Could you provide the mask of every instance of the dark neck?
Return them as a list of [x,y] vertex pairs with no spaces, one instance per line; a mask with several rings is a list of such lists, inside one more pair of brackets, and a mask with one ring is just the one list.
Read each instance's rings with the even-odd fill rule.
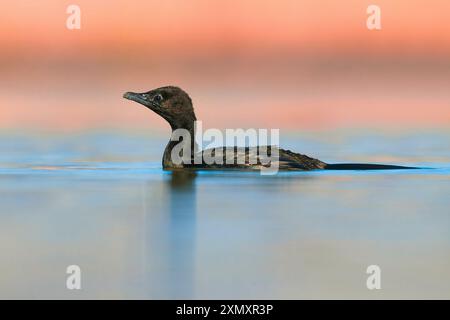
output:
[[[184,129],[189,132],[190,140],[191,157],[198,151],[198,147],[195,141],[195,128],[194,121],[190,121],[180,125],[171,125],[172,133],[171,137],[173,137],[174,131],[178,129]],[[163,168],[180,168],[184,166],[182,165],[174,164],[172,161],[171,155],[173,148],[181,143],[184,143],[182,136],[178,141],[169,140],[164,152],[162,162]]]

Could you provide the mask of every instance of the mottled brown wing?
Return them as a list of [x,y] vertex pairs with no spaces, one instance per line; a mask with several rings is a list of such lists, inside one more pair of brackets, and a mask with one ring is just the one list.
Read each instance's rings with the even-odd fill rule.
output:
[[[267,167],[271,166],[278,165],[279,170],[306,170],[323,169],[326,165],[324,162],[301,154],[271,146],[264,146],[262,147],[224,147],[207,149],[202,151],[202,156],[203,162],[200,164],[194,164],[193,166],[198,168],[213,169],[235,168],[237,169],[258,170],[263,166]],[[278,151],[278,158],[276,155]]]

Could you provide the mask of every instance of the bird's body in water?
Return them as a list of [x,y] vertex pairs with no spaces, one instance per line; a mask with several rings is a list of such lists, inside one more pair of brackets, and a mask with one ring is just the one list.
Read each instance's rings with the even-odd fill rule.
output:
[[[184,129],[190,135],[191,156],[188,161],[178,162],[172,159],[173,150],[181,142],[170,140],[165,149],[162,161],[163,168],[167,170],[178,169],[220,169],[258,170],[273,164],[268,164],[260,155],[260,150],[265,150],[265,155],[270,156],[277,153],[276,165],[279,170],[315,170],[319,169],[338,170],[364,170],[387,169],[412,169],[412,167],[389,165],[348,163],[350,164],[329,164],[302,154],[279,148],[275,146],[251,147],[223,147],[198,151],[195,141],[195,135],[194,131],[196,118],[191,99],[187,93],[177,87],[166,86],[143,93],[126,92],[124,98],[137,102],[152,110],[166,120],[170,125],[173,133],[179,129]],[[201,160],[196,162],[195,159],[204,159],[206,155],[214,157],[219,156],[223,161],[212,163]],[[237,161],[242,159],[246,161]]]

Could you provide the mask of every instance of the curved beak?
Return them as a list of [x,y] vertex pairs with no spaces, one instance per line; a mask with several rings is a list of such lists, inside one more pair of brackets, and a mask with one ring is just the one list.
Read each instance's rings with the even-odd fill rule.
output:
[[127,92],[123,94],[123,98],[128,99],[130,99],[131,96],[136,95],[136,93],[131,92]]
[[123,98],[137,102],[142,104],[147,105],[148,101],[142,97],[142,94],[138,93],[131,92],[127,92],[123,94]]
[[144,106],[158,114],[163,117],[164,117],[165,112],[162,110],[160,105],[156,103],[151,99],[149,98],[149,94],[147,93],[143,93],[127,92],[123,94],[123,98],[133,101],[134,101]]

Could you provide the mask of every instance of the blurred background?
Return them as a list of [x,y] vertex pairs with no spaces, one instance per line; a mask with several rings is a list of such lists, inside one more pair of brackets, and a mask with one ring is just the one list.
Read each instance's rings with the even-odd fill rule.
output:
[[[450,1],[446,0],[272,0],[171,0],[159,1],[115,0],[14,0],[0,4],[0,298],[211,298],[371,298],[450,298],[450,191]],[[388,163],[432,168],[423,170],[286,172],[264,177],[257,172],[202,172],[178,176],[162,170],[161,157],[169,136],[169,124],[145,108],[122,98],[125,91],[146,91],[164,85],[179,85],[192,96],[198,119],[203,121],[203,128],[279,128],[281,146],[330,162]],[[66,267],[75,263],[82,268],[82,290],[66,290]],[[366,268],[374,263],[382,268],[382,290],[366,290]],[[371,3],[381,7],[381,31],[368,31],[366,9]],[[81,30],[66,29],[67,8],[71,3],[81,7]]]
[[[231,1],[219,0],[211,1],[201,0],[139,1],[135,0],[99,1],[20,0],[2,3],[0,15],[0,128],[5,129],[30,129],[68,131],[103,128],[122,129],[167,129],[165,122],[143,108],[121,98],[124,91],[145,91],[163,85],[176,85],[185,89],[193,99],[198,119],[203,120],[205,128],[263,127],[290,130],[317,130],[339,128],[393,128],[397,129],[444,128],[450,126],[450,2],[446,0],[379,0],[375,1],[355,0],[338,1],[330,0]],[[373,3],[380,6],[382,30],[370,32],[366,27],[366,8]],[[81,7],[81,30],[66,29],[67,6],[75,3]]]

